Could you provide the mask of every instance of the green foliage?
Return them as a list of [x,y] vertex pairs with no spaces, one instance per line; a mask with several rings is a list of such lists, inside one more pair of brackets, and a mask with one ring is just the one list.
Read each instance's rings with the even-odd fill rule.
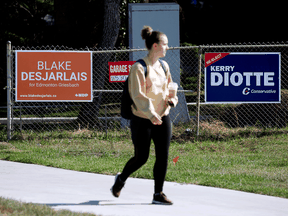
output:
[[[184,76],[182,80],[181,78],[181,86],[186,90],[190,90],[197,91],[198,81],[198,77],[196,76],[185,76],[185,78]],[[201,82],[201,87],[199,88],[204,89],[204,84],[205,83]],[[202,75],[200,76],[204,78],[204,75]]]
[[54,0],[45,0],[27,1],[23,0],[17,1],[1,1],[0,12],[0,78],[1,76],[0,83],[0,105],[5,105],[6,98],[7,94],[6,90],[3,90],[7,83],[6,78],[6,45],[7,41],[11,41],[13,45],[25,46],[29,45],[33,45],[41,43],[46,43],[48,39],[52,42],[54,37],[52,31],[53,27],[47,26],[45,22],[42,18],[44,18],[46,14],[54,15]]
[[[192,46],[198,46],[196,45],[188,42],[185,42],[181,43],[181,46],[189,47]],[[196,50],[197,52],[199,51],[197,50]]]
[[2,35],[1,42],[5,42],[8,40],[12,41],[15,44],[21,45],[25,45],[28,43],[39,43],[43,38],[43,33],[45,26],[45,22],[43,19],[46,14],[54,15],[54,0],[47,0],[27,1],[21,0],[23,1],[8,1],[1,7],[0,12],[3,17],[0,17],[0,25],[5,27],[0,30]]

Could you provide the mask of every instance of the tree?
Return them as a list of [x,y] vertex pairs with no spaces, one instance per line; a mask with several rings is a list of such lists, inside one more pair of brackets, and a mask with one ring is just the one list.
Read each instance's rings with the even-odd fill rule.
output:
[[0,3],[0,79],[0,102],[1,106],[5,105],[7,100],[7,92],[3,88],[7,85],[6,76],[6,45],[7,41],[11,41],[13,46],[33,46],[42,43],[48,42],[52,35],[51,26],[47,26],[43,18],[47,14],[53,14],[53,0],[2,0]]
[[104,5],[104,12],[105,10],[104,17],[104,23],[103,27],[102,40],[100,44],[101,49],[102,48],[114,48],[115,45],[118,37],[121,22],[120,21],[120,6],[121,0],[105,0]]
[[[102,36],[102,40],[100,44],[100,48],[105,49],[114,48],[119,35],[120,23],[120,6],[121,0],[104,0],[104,18]],[[108,62],[111,56],[111,53],[102,53],[98,54],[97,58],[94,57],[93,63],[96,67],[93,67],[93,81],[94,79],[93,89],[100,90],[104,89],[105,77],[108,71]],[[81,123],[85,125],[89,123],[95,123],[99,114],[102,96],[102,92],[95,92],[94,95],[93,102],[83,105],[79,114],[78,118]]]
[[62,45],[77,48],[90,47],[94,47],[98,45],[101,39],[103,26],[104,6],[104,0],[54,0],[55,10],[55,25],[56,29],[55,36],[55,41],[56,45]]

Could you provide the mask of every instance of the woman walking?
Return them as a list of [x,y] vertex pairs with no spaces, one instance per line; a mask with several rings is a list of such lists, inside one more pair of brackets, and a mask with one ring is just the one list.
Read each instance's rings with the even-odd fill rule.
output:
[[175,107],[178,102],[178,97],[174,95],[169,95],[168,84],[173,82],[168,64],[163,59],[164,69],[158,58],[165,57],[168,46],[168,37],[163,33],[158,31],[154,31],[148,26],[144,26],[141,32],[142,39],[145,40],[145,44],[149,54],[143,59],[147,67],[147,73],[146,77],[143,66],[137,62],[131,67],[128,83],[130,96],[133,99],[132,110],[133,115],[131,121],[131,128],[132,140],[134,147],[134,156],[126,164],[122,172],[117,174],[115,178],[115,182],[111,189],[112,194],[118,198],[127,178],[134,172],[144,165],[148,159],[151,142],[153,139],[155,147],[156,159],[153,171],[154,179],[154,189],[153,204],[161,204],[172,205],[173,203],[166,196],[163,192],[163,187],[167,170],[169,149],[171,137],[171,124],[169,114],[171,107]]

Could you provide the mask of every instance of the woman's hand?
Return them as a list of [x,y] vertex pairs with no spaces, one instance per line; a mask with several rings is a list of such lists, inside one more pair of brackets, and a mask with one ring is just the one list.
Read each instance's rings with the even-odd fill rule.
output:
[[161,125],[162,123],[161,117],[159,116],[154,116],[149,120],[153,123],[151,124],[157,125]]
[[176,106],[174,104],[170,97],[167,97],[166,102],[169,106],[174,107]]

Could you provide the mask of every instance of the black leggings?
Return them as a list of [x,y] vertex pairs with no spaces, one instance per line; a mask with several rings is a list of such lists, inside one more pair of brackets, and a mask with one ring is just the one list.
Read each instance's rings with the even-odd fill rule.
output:
[[171,137],[171,124],[169,116],[162,117],[162,125],[153,125],[151,121],[148,119],[141,118],[133,115],[131,122],[131,126],[132,140],[134,145],[135,153],[134,157],[129,160],[126,164],[120,176],[120,180],[124,181],[134,172],[140,168],[141,166],[145,164],[149,157],[150,146],[151,144],[151,139],[154,141],[156,157],[156,160],[153,171],[154,179],[154,189],[156,194],[162,191],[167,169],[169,149]]

